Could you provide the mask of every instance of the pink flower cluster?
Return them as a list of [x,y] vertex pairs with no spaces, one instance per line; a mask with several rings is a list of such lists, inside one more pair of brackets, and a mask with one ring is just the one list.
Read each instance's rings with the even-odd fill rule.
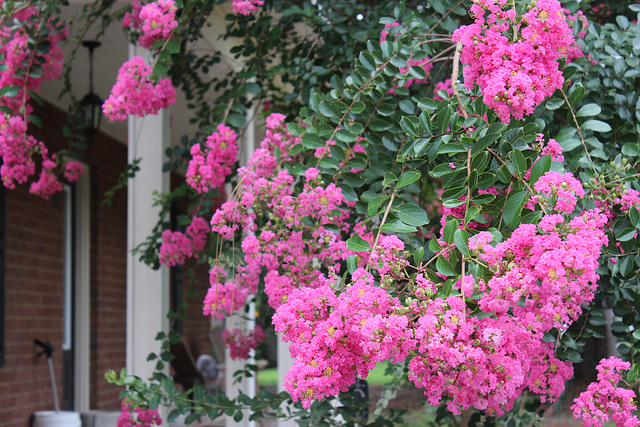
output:
[[44,145],[31,136],[27,135],[27,126],[24,122],[21,116],[8,116],[1,112],[0,117],[0,154],[3,160],[3,164],[0,168],[3,184],[8,188],[15,188],[16,183],[21,184],[26,183],[29,177],[35,173],[35,163],[32,158],[32,154],[38,149],[42,149]]
[[482,91],[484,102],[495,111],[503,122],[508,123],[512,115],[516,120],[532,113],[537,106],[563,84],[564,80],[558,66],[558,59],[566,54],[574,39],[561,6],[557,0],[539,0],[532,4],[526,13],[519,18],[512,3],[505,0],[479,0],[474,2],[470,10],[475,19],[473,24],[459,28],[452,36],[452,41],[462,43],[461,61],[467,65],[464,69],[465,88],[471,90],[476,82]]
[[555,211],[562,213],[572,213],[576,205],[578,197],[583,198],[585,193],[580,182],[570,173],[562,174],[558,172],[547,172],[535,183],[534,188],[539,194],[531,197],[531,203],[542,203],[548,205]]
[[[44,144],[27,134],[27,118],[34,110],[29,104],[31,97],[30,92],[38,92],[44,79],[57,79],[62,72],[63,52],[59,45],[67,36],[67,30],[65,26],[53,18],[42,22],[38,17],[38,7],[28,5],[17,9],[13,16],[6,17],[5,23],[13,20],[23,25],[0,26],[0,55],[3,66],[0,72],[0,87],[15,87],[18,93],[12,97],[6,96],[0,97],[0,106],[9,108],[14,115],[0,114],[0,155],[2,162],[0,173],[4,185],[8,188],[15,188],[16,184],[26,183],[30,177],[35,174],[36,165],[32,157],[38,152],[42,157],[42,168],[38,181],[31,183],[30,192],[45,198],[63,188],[55,173],[56,166],[55,154],[50,155]],[[29,47],[29,39],[37,32],[37,51],[32,51]],[[39,67],[39,73],[33,73],[35,66]],[[44,44],[48,44],[47,48],[43,49]]]
[[44,199],[48,199],[54,193],[63,189],[63,185],[57,178],[55,171],[57,165],[55,161],[55,153],[51,159],[46,157],[46,151],[43,151],[42,171],[41,172],[38,180],[31,183],[30,189],[30,193],[38,195]]
[[232,0],[232,9],[233,13],[239,14],[247,16],[257,11],[257,8],[264,5],[264,0]]
[[494,247],[489,244],[492,235],[488,232],[482,232],[470,239],[469,245],[494,271],[494,275],[486,284],[478,283],[478,290],[485,292],[477,304],[485,312],[494,312],[499,315],[512,312],[514,316],[529,323],[535,331],[547,331],[553,328],[563,329],[578,318],[582,311],[581,304],[588,303],[593,299],[598,277],[596,273],[601,247],[609,241],[603,229],[608,218],[595,209],[568,220],[559,214],[543,216],[538,227],[534,224],[522,224],[513,233],[510,238]]
[[[563,149],[555,139],[551,138],[543,148],[542,148],[541,152],[541,156],[550,155],[553,161],[562,162],[564,161],[564,156],[562,155]],[[543,143],[543,134],[538,134],[536,141]]]
[[640,420],[632,413],[638,410],[634,402],[636,396],[633,390],[617,386],[622,381],[621,372],[630,369],[630,364],[614,357],[606,359],[602,359],[597,367],[597,381],[589,385],[587,390],[574,400],[574,404],[571,408],[576,419],[582,419],[583,425],[588,427],[595,426],[602,426],[611,419],[617,426],[632,427],[640,427]]
[[224,183],[225,178],[231,173],[231,167],[236,163],[238,154],[237,135],[233,130],[222,124],[218,124],[217,131],[208,137],[204,147],[199,144],[194,144],[191,149],[192,160],[190,161],[186,175],[186,180],[189,185],[200,193],[205,193],[211,189],[221,187]]
[[237,283],[232,281],[223,281],[227,276],[226,272],[219,266],[214,266],[210,271],[210,286],[204,300],[203,305],[203,315],[210,316],[214,319],[223,319],[225,315],[229,315],[243,307],[246,300],[249,294],[249,289],[241,286]]
[[143,409],[139,407],[133,407],[128,401],[123,400],[121,404],[121,413],[117,420],[117,427],[134,427],[139,426],[150,427],[162,425],[162,420],[157,409]]
[[163,241],[160,248],[159,262],[169,267],[183,264],[186,257],[198,257],[197,253],[204,249],[210,228],[206,221],[199,217],[194,217],[191,223],[187,228],[185,233],[178,231],[165,230],[162,235]]
[[417,354],[409,363],[409,378],[418,388],[424,388],[429,403],[437,405],[445,395],[452,399],[447,401],[448,410],[457,413],[470,407],[486,411],[490,414],[499,415],[512,407],[515,400],[526,386],[542,396],[543,401],[548,397],[555,400],[563,390],[565,381],[571,378],[573,371],[569,363],[560,361],[553,356],[553,346],[540,340],[541,336],[528,328],[527,324],[505,315],[481,319],[473,316],[461,296],[451,296],[445,299],[426,300],[413,308],[419,316],[415,326],[415,338],[418,344]]
[[[575,38],[584,38],[590,24],[583,12],[579,9],[574,16],[568,9],[562,9],[566,16],[567,23],[572,29]],[[567,62],[571,62],[573,60],[584,56],[584,53],[577,43],[572,45],[568,48],[567,55]],[[594,11],[597,7],[593,7]]]
[[287,302],[278,309],[273,319],[276,330],[282,334],[283,339],[292,343],[290,350],[294,360],[294,365],[285,378],[285,387],[295,401],[302,401],[303,407],[309,408],[313,400],[345,391],[355,382],[357,374],[365,378],[378,361],[389,360],[400,362],[406,358],[415,345],[407,316],[394,313],[402,307],[398,300],[379,287],[375,286],[373,276],[361,268],[353,273],[353,284],[337,297],[329,286],[323,286],[315,289],[301,288],[292,292]]
[[151,49],[154,43],[159,40],[166,40],[171,36],[171,32],[179,25],[175,18],[176,6],[174,0],[159,0],[147,4],[143,6],[138,0],[134,0],[131,6],[133,11],[125,13],[123,20],[123,27],[141,31],[141,35],[137,42],[144,48]]
[[[63,66],[63,51],[59,44],[66,38],[68,32],[66,27],[52,19],[42,23],[44,28],[35,28],[40,25],[40,20],[36,18],[39,12],[37,8],[28,4],[24,7],[17,8],[18,12],[13,16],[5,16],[5,22],[10,24],[14,18],[25,26],[11,24],[0,27],[0,54],[4,66],[0,72],[0,87],[14,86],[19,90],[15,97],[0,97],[0,106],[10,107],[14,114],[22,114],[21,108],[25,107],[27,116],[34,110],[28,103],[31,97],[27,91],[39,92],[41,84],[45,79],[56,79],[60,76]],[[29,38],[38,31],[38,51],[29,50]],[[38,76],[30,73],[35,65],[42,67]],[[41,50],[45,43],[50,44],[44,53]],[[2,12],[11,14],[10,9]]]
[[78,161],[70,161],[66,163],[64,173],[65,178],[71,183],[77,182],[81,176],[83,172],[84,168],[82,163]]
[[129,114],[141,117],[151,114],[157,114],[161,110],[176,102],[176,93],[169,78],[162,78],[157,83],[153,83],[150,78],[152,71],[151,66],[147,65],[142,57],[133,57],[120,68],[117,80],[108,99],[103,103],[103,113],[111,120],[125,120]]
[[0,112],[0,155],[4,161],[0,169],[0,175],[5,188],[15,188],[16,184],[26,183],[30,176],[35,174],[36,165],[32,157],[38,151],[42,157],[42,169],[38,180],[31,183],[30,192],[47,199],[55,192],[60,191],[63,187],[56,175],[55,170],[57,166],[55,153],[49,157],[48,150],[44,144],[26,133],[27,127],[21,116],[8,116]]
[[259,325],[255,325],[255,329],[246,335],[242,330],[237,328],[231,331],[225,329],[222,333],[222,338],[225,343],[225,345],[230,351],[230,356],[232,360],[245,359],[249,356],[251,350],[256,349],[259,344],[265,340],[265,333]]
[[[293,175],[281,168],[280,162],[295,160],[287,153],[301,141],[286,131],[283,121],[285,116],[276,113],[267,118],[266,137],[246,165],[237,171],[243,192],[239,201],[233,200],[226,202],[214,215],[211,221],[213,231],[228,239],[232,239],[238,229],[247,233],[242,243],[245,264],[238,266],[235,280],[236,286],[252,293],[256,292],[262,269],[266,267],[267,273],[264,282],[270,305],[277,307],[287,300],[288,295],[295,289],[302,286],[317,287],[326,283],[328,273],[340,268],[338,262],[345,259],[351,252],[346,250],[346,245],[339,234],[326,227],[333,224],[343,231],[347,228],[344,222],[346,211],[342,209],[344,198],[340,189],[333,183],[322,187],[318,169],[311,168],[307,170],[301,190],[295,190]],[[263,218],[264,224],[259,233],[254,234],[257,218]],[[280,160],[275,155],[275,150],[280,150]],[[323,273],[320,268],[326,269],[327,273]]]
[[640,207],[640,192],[633,189],[629,189],[617,187],[616,189],[620,194],[620,196],[614,199],[614,203],[619,205],[622,211],[629,211],[633,206]]

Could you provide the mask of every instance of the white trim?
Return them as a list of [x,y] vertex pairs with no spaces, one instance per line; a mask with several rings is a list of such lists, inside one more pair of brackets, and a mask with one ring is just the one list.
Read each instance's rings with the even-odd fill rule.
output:
[[[169,269],[162,265],[159,270],[154,270],[139,260],[139,255],[135,255],[131,252],[150,235],[159,217],[160,207],[154,205],[154,192],[169,192],[169,174],[162,172],[163,163],[166,159],[164,152],[170,141],[169,117],[171,113],[167,110],[162,110],[156,115],[150,115],[143,118],[128,116],[128,162],[141,157],[140,168],[135,177],[129,181],[127,188],[128,195],[127,216],[127,314],[126,337],[126,364],[127,374],[134,375],[146,380],[153,374],[156,361],[150,362],[146,360],[150,352],[158,354],[162,344],[154,339],[159,331],[168,332],[169,323],[166,316],[169,308]],[[137,56],[149,57],[149,51],[130,44],[129,51],[130,57]],[[167,365],[164,372],[168,373]]]
[[91,238],[90,233],[90,170],[88,165],[84,164],[84,171],[82,176],[75,184],[75,264],[74,272],[75,276],[75,305],[74,368],[74,411],[89,411],[90,403],[90,284],[91,276],[90,268],[91,264],[90,249]]

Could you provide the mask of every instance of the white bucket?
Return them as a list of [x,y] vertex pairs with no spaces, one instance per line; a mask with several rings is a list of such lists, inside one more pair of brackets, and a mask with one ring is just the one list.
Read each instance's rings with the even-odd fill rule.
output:
[[34,414],[34,427],[81,427],[81,420],[79,412],[67,411],[36,411]]

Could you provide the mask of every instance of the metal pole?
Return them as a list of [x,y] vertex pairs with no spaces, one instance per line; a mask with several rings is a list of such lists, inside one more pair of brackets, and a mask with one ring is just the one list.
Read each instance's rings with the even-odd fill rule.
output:
[[60,410],[57,391],[55,380],[55,376],[54,372],[53,363],[51,359],[51,357],[47,357],[48,365],[50,376],[52,391],[53,393],[54,407],[57,414]]

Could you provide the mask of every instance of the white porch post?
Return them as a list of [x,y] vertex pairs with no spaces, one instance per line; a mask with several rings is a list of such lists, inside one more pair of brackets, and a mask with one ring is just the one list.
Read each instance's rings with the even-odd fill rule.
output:
[[[129,116],[128,125],[128,162],[141,157],[140,170],[128,184],[127,251],[127,314],[126,363],[127,373],[147,379],[151,376],[156,362],[148,362],[147,357],[150,352],[158,353],[161,344],[154,339],[158,332],[163,331],[167,332],[168,326],[167,314],[169,305],[169,271],[164,265],[158,270],[154,270],[141,262],[131,252],[135,247],[144,241],[151,232],[158,219],[159,207],[153,207],[153,191],[165,192],[169,190],[169,175],[162,172],[164,150],[170,143],[169,114],[168,110],[161,110],[158,115],[150,115],[143,118]],[[138,56],[148,57],[148,51],[135,46],[129,46],[129,57]]]
[[[290,354],[289,348],[290,344],[283,342],[278,336],[277,351],[278,386],[278,393],[285,391],[284,382],[284,378],[286,374],[293,366],[293,359]],[[293,427],[298,426],[294,419],[283,420],[285,419],[278,419],[278,427]],[[282,408],[286,413],[287,409],[284,405]]]
[[[230,350],[225,347],[225,391],[228,397],[232,399],[238,396],[240,391],[250,397],[255,397],[256,393],[256,377],[248,378],[244,378],[238,383],[233,384],[235,379],[233,376],[234,372],[245,369],[247,363],[254,363],[254,360],[232,360],[230,356]],[[255,113],[255,106],[251,106],[246,115],[248,123],[244,130],[242,141],[240,148],[240,162],[245,165],[255,150],[255,123],[253,120]],[[227,319],[226,328],[231,331],[236,328],[243,330],[252,330],[255,325],[255,303],[249,303],[249,320],[244,318],[244,313],[242,310]],[[256,423],[248,420],[250,412],[245,409],[243,418],[240,422],[236,422],[230,417],[226,417],[225,424],[228,427],[255,427]]]

